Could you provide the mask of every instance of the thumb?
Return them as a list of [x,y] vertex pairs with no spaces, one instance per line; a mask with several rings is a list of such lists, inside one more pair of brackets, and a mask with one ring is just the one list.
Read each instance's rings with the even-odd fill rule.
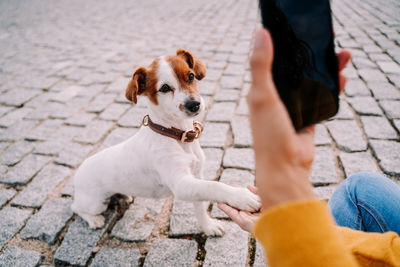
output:
[[270,78],[272,73],[273,51],[273,45],[271,37],[268,31],[263,28],[255,30],[254,46],[250,60],[250,64],[253,84],[256,85],[265,84],[266,78]]

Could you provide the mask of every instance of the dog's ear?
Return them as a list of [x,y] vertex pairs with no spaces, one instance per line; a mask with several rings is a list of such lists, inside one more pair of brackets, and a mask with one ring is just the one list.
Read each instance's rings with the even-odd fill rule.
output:
[[206,69],[205,65],[201,60],[196,57],[194,57],[191,53],[187,51],[182,49],[178,49],[176,52],[177,56],[179,56],[183,57],[191,69],[193,69],[195,74],[196,79],[200,80],[204,78],[206,74]]
[[143,93],[146,87],[146,83],[147,69],[144,67],[139,67],[134,73],[131,80],[130,80],[126,89],[125,95],[127,99],[135,103],[136,105],[137,101],[137,95],[139,95]]

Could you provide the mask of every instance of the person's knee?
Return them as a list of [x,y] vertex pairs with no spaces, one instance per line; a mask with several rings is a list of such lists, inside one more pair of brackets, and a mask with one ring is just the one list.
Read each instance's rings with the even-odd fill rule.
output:
[[359,172],[349,177],[342,183],[346,188],[348,192],[352,195],[355,193],[359,193],[369,189],[372,190],[375,188],[379,187],[379,184],[389,182],[388,178],[382,174],[369,172]]

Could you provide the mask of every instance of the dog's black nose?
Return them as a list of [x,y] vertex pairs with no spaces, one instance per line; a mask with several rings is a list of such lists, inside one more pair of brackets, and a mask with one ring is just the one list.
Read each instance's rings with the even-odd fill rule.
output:
[[200,102],[196,101],[187,101],[184,106],[186,109],[192,112],[197,112],[199,110],[200,106]]

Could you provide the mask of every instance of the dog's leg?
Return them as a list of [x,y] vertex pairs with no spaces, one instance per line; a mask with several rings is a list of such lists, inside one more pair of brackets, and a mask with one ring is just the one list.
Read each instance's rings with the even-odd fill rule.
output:
[[77,214],[88,223],[89,227],[93,229],[100,228],[104,227],[105,217],[99,214],[107,209],[107,206],[103,200],[95,198],[91,198],[87,195],[75,193],[74,200],[71,206],[71,210]]
[[208,236],[222,236],[224,233],[224,229],[220,222],[217,220],[210,217],[207,212],[207,202],[202,201],[200,202],[193,202],[193,203],[195,210],[195,214],[198,221],[203,232]]

